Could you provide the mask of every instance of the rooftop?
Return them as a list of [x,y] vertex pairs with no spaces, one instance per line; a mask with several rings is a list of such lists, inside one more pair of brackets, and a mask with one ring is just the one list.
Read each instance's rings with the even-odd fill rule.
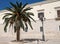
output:
[[31,4],[29,4],[29,6],[33,6],[45,4],[54,2],[59,1],[60,1],[60,0],[47,0],[45,1],[39,2]]

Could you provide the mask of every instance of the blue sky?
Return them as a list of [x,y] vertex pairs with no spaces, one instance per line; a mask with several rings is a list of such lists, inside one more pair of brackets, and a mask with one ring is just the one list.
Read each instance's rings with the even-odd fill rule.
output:
[[[6,7],[10,7],[9,2],[11,2],[15,3],[17,0],[4,0],[0,0],[0,10],[2,10],[6,8]],[[29,3],[29,4],[33,3],[40,2],[44,0],[19,0],[17,1],[22,2],[24,3],[22,4]]]

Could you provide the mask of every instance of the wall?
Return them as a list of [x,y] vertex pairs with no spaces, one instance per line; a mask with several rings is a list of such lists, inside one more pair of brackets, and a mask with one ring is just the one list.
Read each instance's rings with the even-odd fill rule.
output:
[[45,4],[33,6],[32,5],[33,9],[31,10],[35,15],[33,18],[37,20],[38,20],[38,15],[37,17],[38,13],[39,9],[40,11],[43,10],[44,10],[45,15],[44,13],[44,15],[46,19],[53,19],[57,17],[57,13],[55,8],[58,7],[60,7],[59,3],[60,5],[60,1],[55,2],[46,4]]

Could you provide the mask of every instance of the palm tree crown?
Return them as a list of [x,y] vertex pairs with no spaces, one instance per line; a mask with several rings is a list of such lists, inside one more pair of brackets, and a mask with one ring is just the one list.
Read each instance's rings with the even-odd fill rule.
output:
[[[6,33],[7,31],[7,26],[9,25],[14,27],[14,31],[15,33],[18,27],[19,27],[23,29],[25,31],[27,31],[28,27],[28,25],[27,25],[28,23],[31,28],[32,29],[33,29],[31,24],[31,20],[30,20],[31,18],[34,22],[35,21],[31,16],[31,15],[34,16],[34,14],[30,12],[25,12],[27,11],[33,9],[29,7],[25,7],[27,6],[27,2],[24,6],[21,1],[20,3],[16,2],[16,4],[15,4],[11,2],[10,1],[10,6],[11,4],[12,8],[7,7],[7,10],[11,12],[12,13],[5,13],[5,15],[3,17],[5,25],[4,30]],[[10,16],[10,17],[9,18],[9,16]]]

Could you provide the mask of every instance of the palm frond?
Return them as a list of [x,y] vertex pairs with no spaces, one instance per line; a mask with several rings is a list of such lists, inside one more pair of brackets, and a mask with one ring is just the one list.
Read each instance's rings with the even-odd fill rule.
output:
[[19,3],[16,1],[16,3],[17,7],[20,7]]
[[33,8],[28,7],[22,10],[24,11],[21,12],[25,12],[32,9]]
[[26,12],[26,15],[27,13],[30,17],[30,15],[34,16],[35,15],[31,12]]
[[36,22],[30,15],[29,18],[30,18],[35,22]]
[[28,18],[28,23],[31,28],[32,30],[33,28],[30,20]]
[[25,32],[29,31],[28,30],[28,26],[26,22],[25,23],[26,28],[25,26]]
[[13,8],[17,9],[15,8],[17,8],[16,4],[13,4],[11,1],[10,4]]
[[25,12],[24,16],[25,14],[25,17],[32,19],[35,23],[36,21],[29,15],[31,14],[26,14]]
[[10,23],[9,28],[12,26],[13,28],[13,24]]
[[6,11],[7,10],[14,13],[15,12],[12,8],[6,7]]
[[24,32],[25,29],[22,19],[20,21],[20,26],[23,30]]
[[16,32],[17,28],[16,30],[16,26],[14,26],[14,32]]
[[7,28],[8,24],[7,22],[4,28],[4,31],[7,32]]
[[5,17],[4,15],[3,18],[1,19],[3,19],[13,14],[9,13],[5,13]]
[[24,4],[22,8],[25,8],[28,4],[27,2],[25,5]]
[[4,22],[5,24],[8,20],[9,21],[10,18],[4,18]]
[[19,6],[21,9],[22,5],[22,2],[20,2]]
[[9,23],[9,18],[5,18],[5,24],[4,31],[7,32],[7,27]]

